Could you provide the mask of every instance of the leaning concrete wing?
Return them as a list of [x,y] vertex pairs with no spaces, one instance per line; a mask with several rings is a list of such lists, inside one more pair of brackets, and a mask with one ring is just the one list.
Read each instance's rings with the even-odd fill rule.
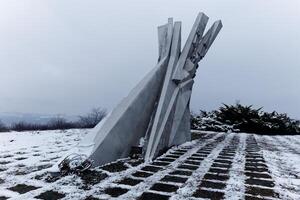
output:
[[[179,57],[181,45],[181,22],[175,22],[172,41],[171,53],[167,70],[162,89],[155,114],[153,119],[153,123],[151,127],[151,131],[148,139],[148,143],[146,151],[145,158],[147,159],[154,153],[153,149],[156,142],[161,139],[163,132],[165,133],[171,130],[165,130],[167,128],[165,123],[169,122],[172,117],[170,113],[174,104],[177,97],[178,96],[173,94],[176,88],[176,84],[171,80],[174,69]],[[161,128],[166,128],[163,130],[159,130]],[[170,119],[167,122],[166,119]]]
[[94,149],[90,157],[94,161],[94,165],[101,165],[115,160],[121,158],[127,157],[129,154],[132,146],[137,146],[140,140],[145,134],[147,130],[159,96],[167,68],[173,27],[171,18],[167,24],[158,28],[160,49],[160,54],[161,58],[156,67],[131,91],[127,97],[123,99],[119,105],[113,110],[109,117],[99,130],[94,141]]
[[183,69],[183,68],[187,61],[188,63],[188,58],[189,58],[193,50],[198,43],[202,36],[205,29],[206,25],[208,21],[208,17],[204,14],[203,13],[199,13],[194,24],[181,53],[181,55],[177,64],[175,72],[173,76],[173,80],[177,82],[182,80],[186,75],[186,73]]
[[185,44],[181,50],[181,22],[177,22],[173,23],[173,19],[169,18],[167,23],[158,27],[158,63],[136,86],[113,110],[106,118],[95,127],[77,147],[77,154],[83,154],[93,161],[94,166],[101,165],[121,158],[128,157],[132,148],[139,145],[141,139],[145,140],[142,155],[147,162],[158,156],[164,150],[172,146],[181,144],[191,139],[190,128],[190,102],[194,80],[198,66],[198,63],[206,54],[222,27],[221,21],[216,21],[208,31],[204,34],[206,26],[208,22],[208,18],[204,13],[199,13]]

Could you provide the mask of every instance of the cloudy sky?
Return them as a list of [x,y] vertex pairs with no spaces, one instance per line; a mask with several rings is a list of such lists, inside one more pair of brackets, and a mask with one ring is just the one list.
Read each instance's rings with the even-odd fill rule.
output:
[[157,26],[166,23],[168,16],[183,22],[183,40],[184,42],[198,12],[202,11],[210,17],[210,25],[214,20],[221,19],[224,26],[215,42],[199,67],[194,87],[191,106],[194,111],[201,109],[210,110],[217,107],[222,103],[233,103],[238,99],[242,103],[262,106],[268,111],[275,110],[288,113],[295,118],[300,118],[300,0],[283,1],[279,0],[219,1],[205,0],[153,0],[149,1],[133,0],[106,1],[102,0],[69,1],[65,0],[11,0],[0,2],[0,112],[21,112],[59,114],[79,114],[87,112],[90,108],[100,106],[111,110],[148,71],[155,66],[157,59]]

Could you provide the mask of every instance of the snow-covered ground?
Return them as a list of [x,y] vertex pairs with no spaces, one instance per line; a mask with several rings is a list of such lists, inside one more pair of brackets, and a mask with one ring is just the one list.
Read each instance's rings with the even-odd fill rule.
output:
[[279,193],[282,199],[300,199],[300,136],[264,136],[260,137],[256,136],[263,147],[263,154],[268,166],[275,181],[276,182],[275,191]]
[[300,136],[262,136],[250,134],[232,133],[194,132],[193,135],[197,138],[178,147],[174,147],[151,163],[143,163],[139,160],[123,159],[95,169],[80,175],[72,174],[64,176],[50,174],[49,171],[55,163],[70,152],[89,130],[80,130],[74,129],[65,131],[16,132],[0,133],[0,199],[70,199],[74,200],[113,199],[163,199],[170,199],[174,200],[187,199],[191,200],[202,199],[300,199]]

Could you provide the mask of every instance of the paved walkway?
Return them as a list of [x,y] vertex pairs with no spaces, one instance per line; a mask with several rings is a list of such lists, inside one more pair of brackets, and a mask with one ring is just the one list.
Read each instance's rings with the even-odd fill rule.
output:
[[[300,197],[300,183],[296,181],[299,177],[300,173],[298,166],[291,167],[284,159],[279,160],[280,152],[285,152],[290,154],[300,161],[299,146],[300,137],[266,136],[261,136],[249,134],[231,133],[198,133],[193,135],[198,138],[190,142],[186,143],[178,147],[174,147],[151,163],[142,163],[138,160],[125,159],[93,170],[82,175],[70,175],[62,177],[50,176],[46,169],[52,166],[59,157],[64,155],[59,153],[59,148],[66,148],[61,142],[50,152],[42,154],[39,146],[34,146],[29,149],[25,148],[14,151],[1,151],[0,156],[0,199],[52,199],[81,199],[85,200],[108,199],[170,200],[178,200],[187,199],[191,200],[202,199],[243,199],[250,200],[273,199],[291,199]],[[30,157],[36,157],[36,163],[30,162],[31,166],[19,162]],[[286,184],[281,180],[284,175],[291,182]],[[70,147],[75,145],[69,140],[65,140],[70,143]],[[78,141],[77,137],[73,137],[72,141]]]

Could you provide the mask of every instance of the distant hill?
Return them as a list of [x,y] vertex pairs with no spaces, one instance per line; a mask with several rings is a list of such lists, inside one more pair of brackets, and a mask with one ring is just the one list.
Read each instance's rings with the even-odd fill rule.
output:
[[77,118],[79,117],[70,115],[46,114],[28,113],[9,112],[0,112],[0,120],[5,124],[8,126],[9,126],[14,123],[22,121],[25,122],[37,124],[41,124],[46,123],[51,119],[58,116],[62,117],[70,121],[74,121],[79,119]]

